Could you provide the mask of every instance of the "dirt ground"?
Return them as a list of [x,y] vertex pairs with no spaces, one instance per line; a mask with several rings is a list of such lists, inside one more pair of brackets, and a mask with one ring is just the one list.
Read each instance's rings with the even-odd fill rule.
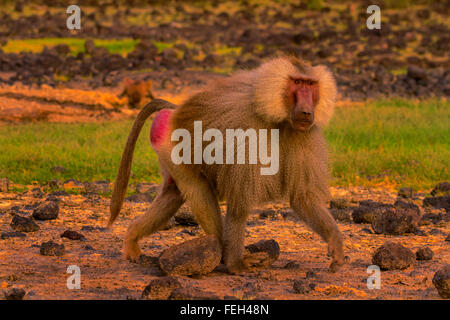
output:
[[[275,210],[276,215],[268,219],[261,219],[257,210],[249,217],[246,235],[246,245],[264,239],[275,239],[281,247],[280,257],[271,267],[257,270],[241,275],[228,275],[221,265],[210,274],[200,277],[177,277],[183,286],[192,286],[219,298],[258,299],[436,299],[440,298],[432,283],[433,274],[443,265],[450,262],[449,242],[444,240],[450,232],[450,222],[443,222],[421,226],[422,235],[393,236],[374,234],[370,231],[370,225],[358,224],[351,222],[337,222],[344,236],[345,250],[351,261],[334,274],[327,271],[330,261],[326,254],[326,244],[303,224],[292,219],[284,202],[266,206]],[[59,197],[60,213],[56,220],[36,222],[40,227],[39,231],[28,233],[25,238],[10,238],[0,240],[0,286],[4,289],[15,287],[22,288],[27,292],[25,299],[139,299],[144,288],[153,279],[163,275],[157,263],[157,258],[162,251],[173,245],[197,237],[203,233],[199,227],[174,225],[167,230],[162,230],[141,241],[141,247],[144,254],[150,257],[141,263],[133,263],[125,260],[121,253],[122,240],[127,227],[132,220],[145,212],[149,204],[126,202],[119,219],[111,230],[104,229],[109,213],[109,199],[95,195],[68,195]],[[375,250],[388,239],[402,244],[415,252],[420,247],[426,246],[434,250],[433,260],[416,262],[406,270],[381,271],[381,289],[368,290],[367,285],[367,270]],[[0,193],[0,233],[11,231],[11,206],[19,206],[23,216],[31,215],[33,203],[42,202],[43,198],[35,198],[31,192],[18,193]],[[392,189],[332,188],[333,197],[345,198],[353,202],[369,199],[393,204],[398,194]],[[40,244],[50,240],[64,244],[66,253],[62,257],[40,255]],[[69,290],[65,284],[69,276],[66,269],[71,265],[79,266],[81,271],[81,290]],[[314,290],[304,294],[294,293],[293,280],[307,278],[315,285]],[[67,229],[81,232],[87,240],[70,240],[59,236]]]

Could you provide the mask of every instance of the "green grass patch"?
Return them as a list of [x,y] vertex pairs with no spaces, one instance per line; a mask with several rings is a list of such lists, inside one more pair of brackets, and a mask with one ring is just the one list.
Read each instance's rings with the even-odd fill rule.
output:
[[[334,118],[326,131],[326,136],[330,146],[333,176],[332,185],[355,185],[372,186],[382,184],[388,184],[396,186],[408,186],[418,189],[429,189],[438,182],[450,179],[448,170],[450,155],[450,103],[436,100],[420,102],[400,100],[370,102],[362,106],[353,106],[337,108]],[[83,181],[90,181],[106,179],[114,181],[122,152],[133,120],[124,120],[116,122],[73,124],[36,123],[0,126],[0,177],[6,177],[18,184],[45,183],[56,178],[62,180],[71,178]],[[131,182],[146,181],[160,182],[156,155],[149,145],[148,133],[150,124],[147,123],[138,141],[132,168],[134,175]],[[63,173],[52,173],[51,168],[55,166],[64,166],[68,171]]]
[[[75,55],[81,52],[85,52],[84,47],[86,39],[74,38],[40,38],[38,39],[22,39],[20,40],[16,39],[8,40],[7,44],[1,48],[4,52],[9,53],[29,52],[38,53],[42,52],[45,46],[52,47],[61,44],[65,44],[69,46],[70,50],[70,54]],[[113,53],[125,55],[132,51],[133,51],[139,40],[129,39],[94,39],[95,46],[103,46],[111,53]]]
[[326,131],[327,138],[329,142],[333,167],[334,185],[372,185],[382,183],[386,183],[398,186],[410,186],[416,189],[430,188],[438,181],[449,180],[450,138],[450,103],[441,101],[416,102],[401,100],[369,102],[363,107],[359,106],[338,108],[330,126]]

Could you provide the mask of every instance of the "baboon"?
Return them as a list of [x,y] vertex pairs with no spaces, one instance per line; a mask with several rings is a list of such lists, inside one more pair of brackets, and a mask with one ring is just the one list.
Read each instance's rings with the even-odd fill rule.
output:
[[154,99],[154,96],[152,92],[152,81],[150,80],[145,81],[139,80],[134,81],[128,78],[124,78],[123,82],[123,86],[124,86],[123,90],[119,96],[119,98],[126,96],[128,99],[129,106],[132,108],[138,108],[142,100],[146,98]]
[[[333,112],[337,92],[334,78],[326,66],[311,66],[296,57],[279,57],[266,62],[254,70],[238,72],[224,79],[220,79],[204,90],[194,95],[179,107],[162,100],[153,100],[139,114],[130,133],[122,158],[111,201],[109,226],[113,223],[120,211],[128,183],[134,147],[145,120],[154,112],[160,110],[153,122],[150,135],[151,143],[158,156],[163,179],[160,191],[146,214],[140,217],[131,224],[124,239],[124,254],[128,259],[137,260],[141,253],[137,241],[156,231],[172,217],[185,200],[189,203],[196,219],[207,234],[214,234],[221,240],[223,247],[223,259],[230,273],[237,273],[247,270],[252,257],[245,254],[244,241],[246,219],[252,207],[265,202],[280,199],[288,200],[293,211],[328,243],[328,254],[333,258],[329,269],[334,272],[344,263],[342,236],[333,218],[326,207],[326,203],[330,197],[328,183],[329,172],[326,145],[321,128],[327,124]],[[215,128],[223,132],[229,128],[279,129],[279,171],[273,175],[260,175],[261,164],[174,164],[171,160],[171,151],[174,145],[170,135],[175,129],[183,128],[193,133],[193,122],[200,120],[205,128]],[[225,200],[227,205],[226,215],[222,220],[218,200]]]

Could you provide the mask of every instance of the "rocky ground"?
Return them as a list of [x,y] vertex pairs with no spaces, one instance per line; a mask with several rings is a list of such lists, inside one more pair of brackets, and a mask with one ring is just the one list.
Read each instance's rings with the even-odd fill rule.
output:
[[[213,239],[204,237],[188,207],[183,207],[166,227],[140,242],[144,255],[139,264],[124,260],[121,253],[121,245],[125,230],[132,220],[146,211],[154,195],[155,184],[140,184],[136,186],[136,194],[127,199],[121,215],[111,231],[104,228],[108,215],[109,198],[98,195],[109,191],[110,184],[106,182],[83,184],[76,181],[68,181],[57,191],[49,192],[43,187],[34,186],[21,193],[7,191],[7,182],[2,180],[0,198],[0,284],[6,298],[43,299],[215,299],[438,299],[449,296],[450,233],[449,198],[449,184],[441,184],[433,192],[413,193],[408,189],[401,190],[350,188],[332,188],[331,210],[344,236],[345,252],[350,261],[335,274],[328,271],[329,259],[326,255],[326,246],[319,237],[298,221],[284,203],[274,203],[255,210],[247,221],[246,242],[249,251],[261,253],[260,263],[251,272],[239,275],[230,275],[220,263],[220,250]],[[374,264],[381,267],[381,288],[369,290],[367,286],[367,267]],[[81,269],[81,289],[68,290],[66,284],[69,275],[66,270],[72,264]],[[77,189],[80,195],[68,194],[64,190]],[[187,240],[198,239],[193,243]],[[189,256],[197,257],[191,261]]]
[[[122,7],[108,2],[94,8],[89,1],[80,3],[90,10],[83,21],[83,30],[70,33],[65,27],[66,12],[53,2],[51,7],[39,7],[38,14],[25,14],[21,5],[15,7],[15,12],[3,11],[0,21],[0,41],[5,45],[13,39],[57,37],[67,37],[111,39],[132,38],[140,41],[134,50],[127,55],[111,54],[103,47],[97,47],[89,41],[84,51],[71,56],[69,46],[62,44],[46,48],[40,53],[7,53],[0,51],[0,82],[9,85],[18,82],[29,85],[47,84],[54,86],[62,82],[66,86],[75,88],[85,84],[92,88],[115,86],[127,75],[153,80],[156,88],[174,90],[204,83],[203,76],[195,71],[203,70],[227,73],[242,67],[247,68],[257,66],[263,59],[279,54],[294,53],[315,64],[323,63],[329,66],[336,75],[342,99],[359,100],[383,96],[427,97],[433,96],[446,97],[450,95],[448,3],[435,1],[429,6],[419,5],[406,9],[382,9],[382,29],[369,31],[366,27],[366,2],[329,2],[320,10],[307,10],[304,2],[279,5],[276,1],[260,4],[249,1],[240,2],[229,8],[214,2],[208,7],[203,8],[181,3],[171,6],[150,5],[140,6],[139,0]],[[162,50],[154,45],[154,41],[172,44]]]

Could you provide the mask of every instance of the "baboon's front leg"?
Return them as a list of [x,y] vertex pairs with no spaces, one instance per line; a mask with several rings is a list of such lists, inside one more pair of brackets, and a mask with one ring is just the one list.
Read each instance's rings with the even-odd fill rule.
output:
[[328,243],[328,255],[332,257],[332,262],[330,266],[330,271],[335,272],[344,262],[344,258],[342,236],[334,219],[324,204],[316,202],[313,200],[309,199],[305,201],[301,201],[296,199],[297,200],[291,201],[291,207],[299,217],[303,220]]
[[180,191],[174,183],[169,183],[165,181],[160,192],[153,201],[150,208],[145,214],[134,221],[129,227],[124,240],[123,248],[125,257],[133,261],[137,261],[141,253],[137,242],[142,238],[153,233],[166,224],[170,219],[174,215],[184,202],[183,198]]

